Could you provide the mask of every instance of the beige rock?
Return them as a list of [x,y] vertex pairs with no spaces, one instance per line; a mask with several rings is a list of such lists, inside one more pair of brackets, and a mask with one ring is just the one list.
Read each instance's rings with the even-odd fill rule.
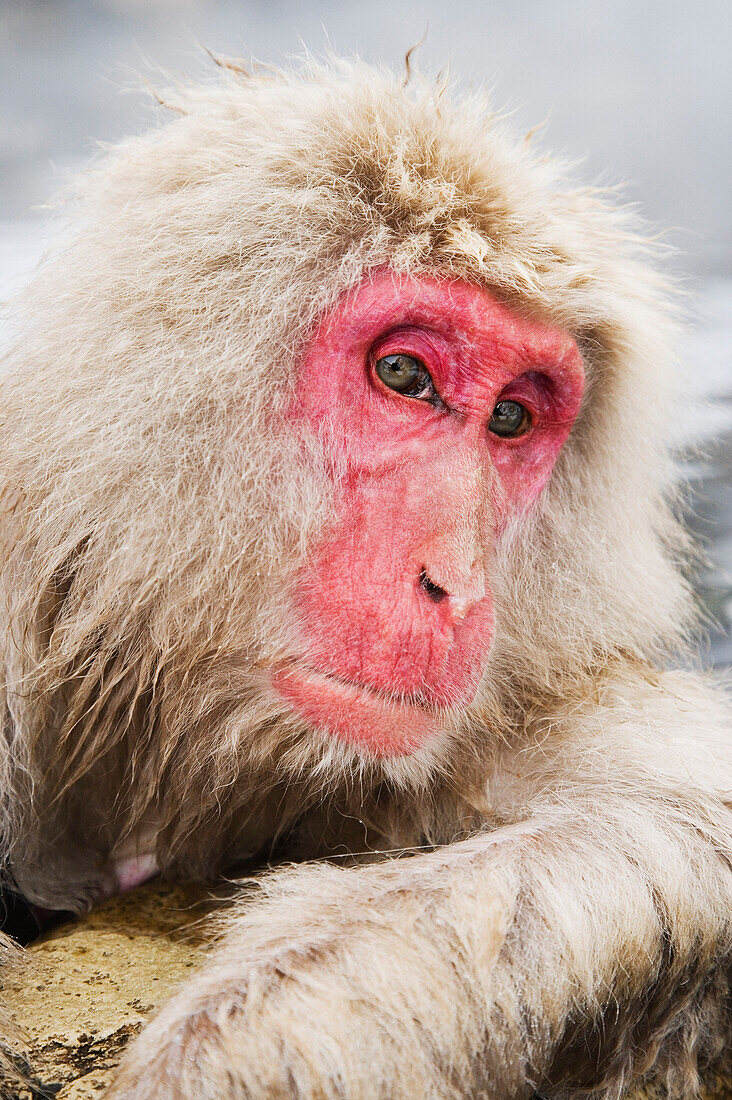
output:
[[[16,1090],[11,1100],[39,1100],[47,1096],[62,1100],[100,1100],[126,1045],[156,1008],[204,962],[209,948],[196,924],[221,903],[199,887],[172,887],[152,884],[110,901],[87,916],[58,929],[29,948],[27,959],[5,985],[5,998],[15,1018],[29,1037],[28,1062],[34,1087]],[[732,1100],[732,1081],[714,1078],[704,1100]],[[627,1100],[662,1100],[663,1093],[651,1087],[635,1091]]]
[[[84,918],[61,927],[29,948],[27,960],[5,984],[4,998],[17,1022],[29,1037],[28,1061],[33,1082],[61,1100],[87,1100],[99,1098],[129,1039],[138,1032],[147,1018],[204,959],[207,947],[195,932],[195,922],[217,905],[204,891],[151,885],[106,903]],[[18,1090],[18,1100],[35,1100],[32,1090]]]

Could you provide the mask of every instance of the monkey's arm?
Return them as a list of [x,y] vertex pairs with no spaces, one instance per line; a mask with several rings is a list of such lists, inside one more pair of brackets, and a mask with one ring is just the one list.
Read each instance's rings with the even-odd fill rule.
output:
[[134,1045],[112,1094],[115,1098],[344,1097],[488,1097],[571,1096],[573,1088],[594,1088],[598,1097],[652,1065],[660,1050],[682,1097],[693,1096],[697,1060],[716,1054],[725,1032],[726,984],[732,947],[732,818],[724,709],[690,680],[668,678],[664,691],[648,686],[627,703],[609,687],[603,700],[539,744],[506,758],[490,784],[507,825],[434,852],[352,870],[323,865],[279,872],[263,882],[261,901],[240,904],[215,963],[171,1002]]

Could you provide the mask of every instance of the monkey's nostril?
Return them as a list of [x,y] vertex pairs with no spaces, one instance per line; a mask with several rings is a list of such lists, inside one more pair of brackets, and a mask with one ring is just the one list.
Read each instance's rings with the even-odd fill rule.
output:
[[442,588],[430,579],[424,567],[423,566],[419,578],[419,582],[420,586],[434,602],[439,603],[447,597],[448,593]]

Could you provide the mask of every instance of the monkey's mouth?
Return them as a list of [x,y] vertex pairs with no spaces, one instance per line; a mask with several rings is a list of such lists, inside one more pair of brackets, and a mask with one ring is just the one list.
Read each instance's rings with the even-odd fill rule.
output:
[[271,673],[271,683],[276,692],[289,703],[298,714],[314,727],[379,757],[409,754],[419,748],[439,725],[439,709],[415,695],[392,695],[385,691],[340,678],[296,661],[290,661],[277,666]]

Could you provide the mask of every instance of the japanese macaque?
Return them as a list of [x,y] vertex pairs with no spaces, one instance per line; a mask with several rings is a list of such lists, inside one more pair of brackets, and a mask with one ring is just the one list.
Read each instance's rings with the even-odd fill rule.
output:
[[728,1040],[732,894],[732,768],[727,701],[684,655],[696,611],[680,569],[689,549],[669,501],[670,465],[664,443],[678,336],[669,294],[628,214],[568,180],[562,167],[511,136],[481,100],[349,62],[253,76],[225,64],[219,83],[171,91],[172,122],[114,148],[82,177],[66,242],[45,261],[18,305],[0,387],[1,520],[2,830],[7,881],[32,905],[76,911],[150,876],[208,879],[248,861],[281,863],[230,907],[213,960],[133,1042],[110,1094],[117,1100],[552,1098],[617,1098],[632,1080],[653,1070],[674,1097],[696,1097],[700,1073]]

